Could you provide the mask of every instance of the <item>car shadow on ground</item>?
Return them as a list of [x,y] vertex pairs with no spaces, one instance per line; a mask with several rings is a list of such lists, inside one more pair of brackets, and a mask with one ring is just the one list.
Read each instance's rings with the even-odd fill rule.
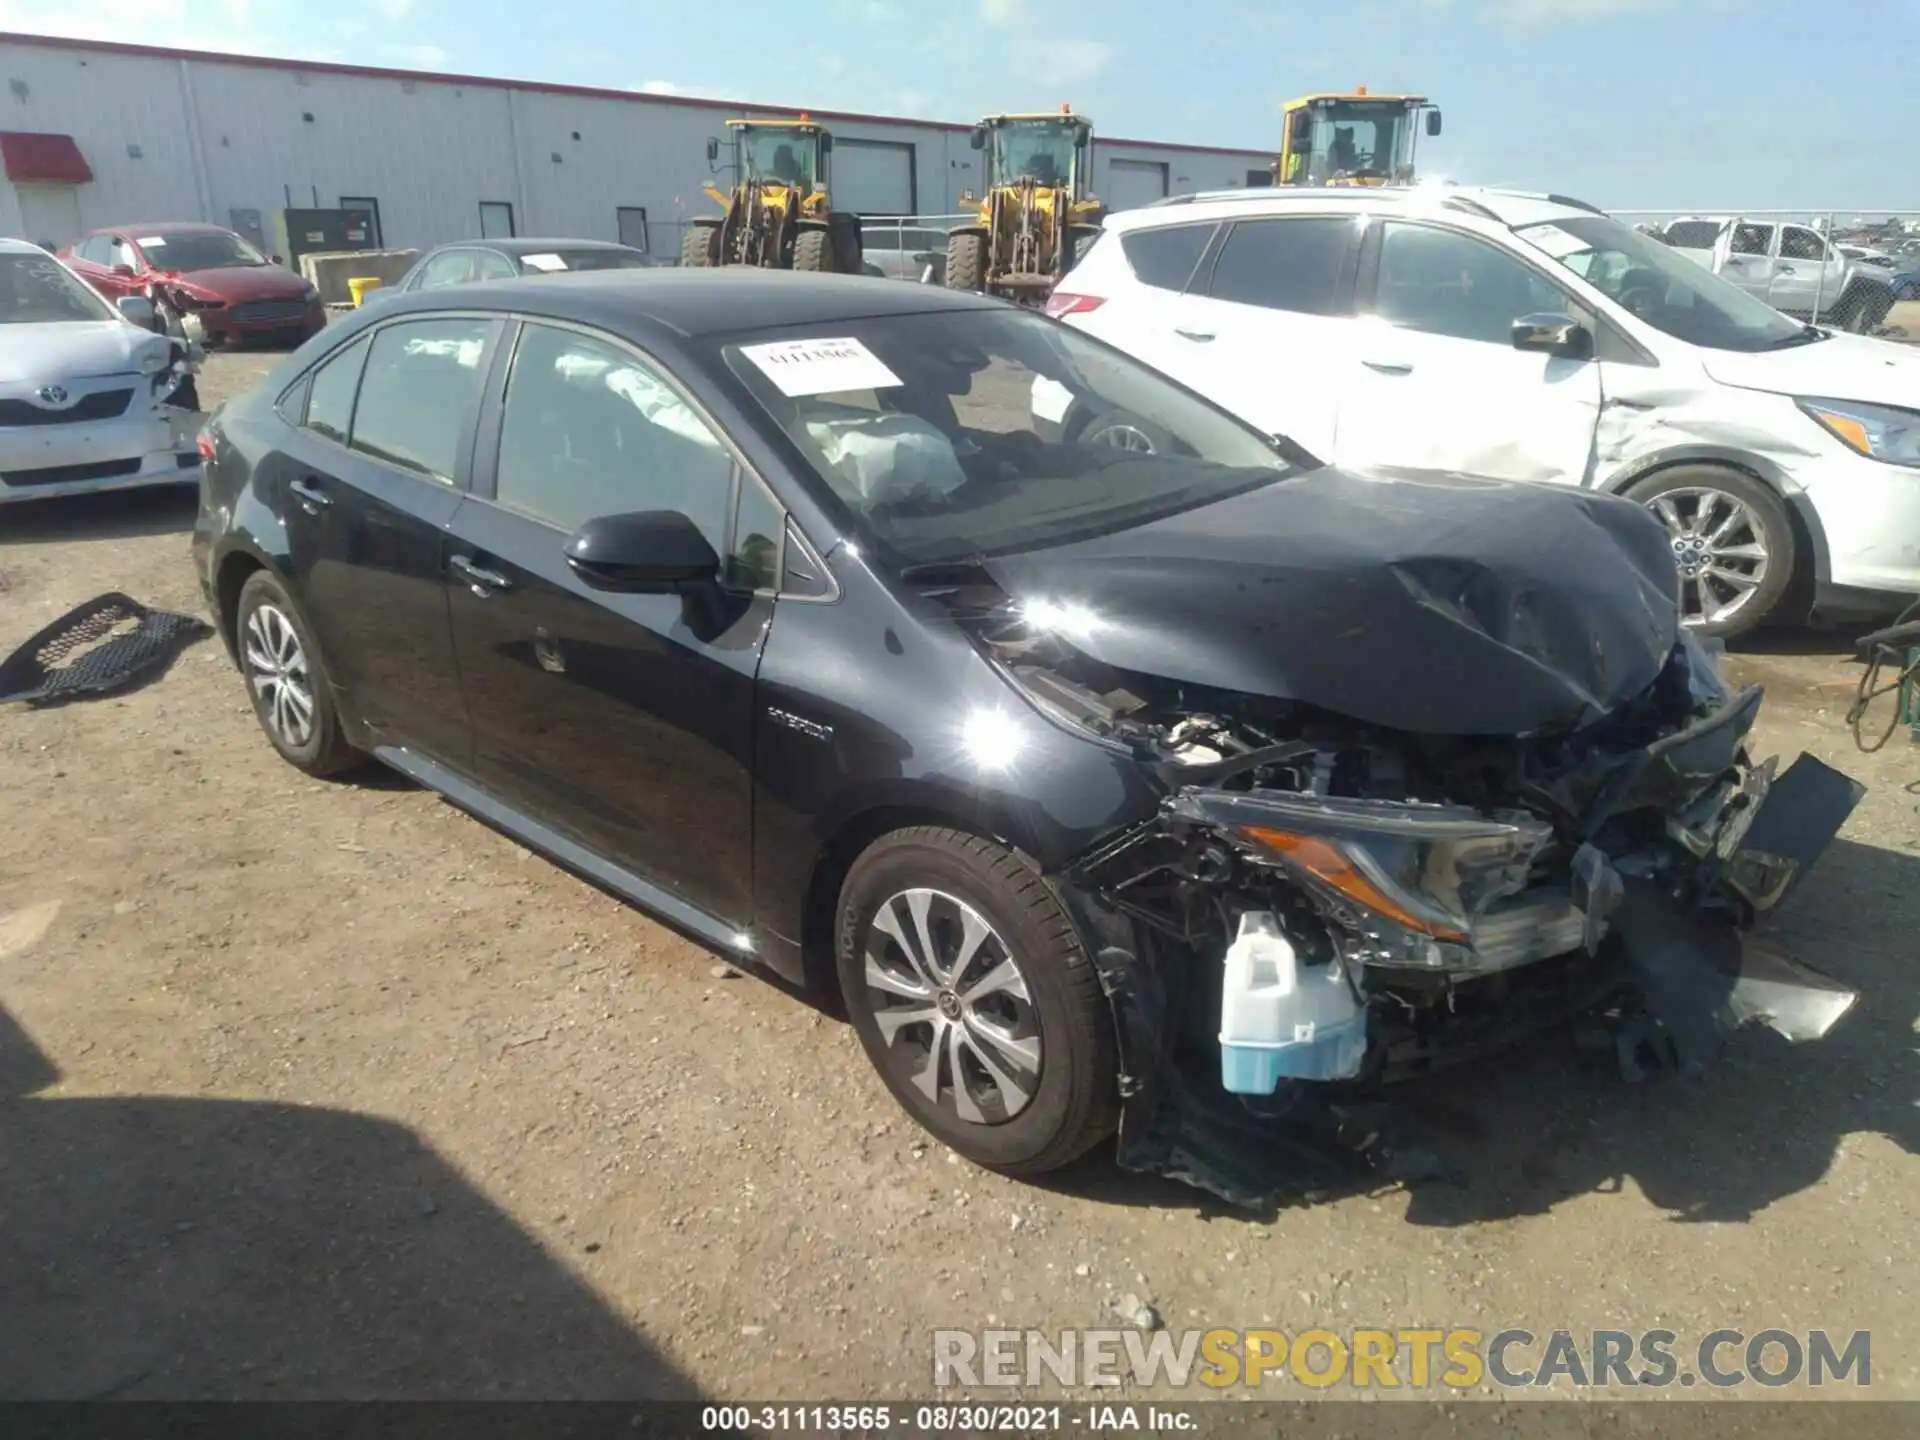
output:
[[55,1068],[3,1008],[0,1012],[0,1357],[0,1399],[699,1399],[694,1384],[408,1128],[364,1115],[281,1103],[160,1097],[36,1098],[58,1078]]
[[[1762,1028],[1735,1035],[1720,1060],[1697,1075],[1659,1074],[1629,1084],[1614,1065],[1582,1060],[1563,1032],[1409,1088],[1399,1102],[1400,1138],[1437,1154],[1450,1176],[1409,1185],[1406,1221],[1424,1226],[1458,1226],[1546,1213],[1565,1200],[1636,1186],[1647,1202],[1675,1222],[1742,1221],[1823,1179],[1847,1136],[1875,1133],[1910,1154],[1920,1152],[1920,1065],[1913,1034],[1920,1011],[1920,968],[1913,961],[1912,937],[1895,933],[1887,918],[1920,889],[1920,857],[1839,840],[1794,895],[1779,923],[1762,928],[1755,938],[1860,990],[1859,1006],[1826,1041],[1795,1047]],[[1105,1149],[1048,1180],[1047,1187],[1106,1204],[1187,1209],[1246,1218],[1249,1213],[1185,1185],[1118,1170]],[[1387,1178],[1354,1170],[1343,1185],[1315,1175],[1290,1205],[1390,1189]]]
[[145,489],[108,492],[14,502],[0,509],[0,545],[134,538],[192,532],[198,505],[197,485],[186,483]]

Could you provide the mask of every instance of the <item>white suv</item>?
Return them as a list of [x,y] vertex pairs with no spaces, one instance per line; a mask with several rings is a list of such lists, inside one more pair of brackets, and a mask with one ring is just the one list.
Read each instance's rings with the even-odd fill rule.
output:
[[[1651,238],[1576,200],[1498,190],[1419,186],[1410,189],[1251,191],[1184,197],[1107,218],[1105,232],[1048,302],[1053,315],[1138,357],[1262,427],[1340,466],[1432,469],[1587,486],[1640,499],[1669,525],[1689,622],[1707,634],[1738,635],[1791,604],[1831,614],[1878,615],[1920,591],[1920,350],[1801,325]],[[1067,414],[1059,418],[1094,439],[1151,450],[1159,439],[1127,417]]]

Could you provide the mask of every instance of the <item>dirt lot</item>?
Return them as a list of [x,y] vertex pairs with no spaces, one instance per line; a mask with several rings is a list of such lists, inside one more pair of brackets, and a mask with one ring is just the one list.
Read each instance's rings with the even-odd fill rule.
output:
[[[772,986],[717,970],[717,960],[424,793],[394,780],[313,784],[274,758],[218,646],[197,644],[159,681],[126,696],[0,719],[0,1396],[705,1395],[718,1398],[926,1396],[936,1326],[1106,1326],[1123,1291],[1148,1299],[1171,1325],[1566,1327],[1872,1331],[1873,1395],[1920,1397],[1920,1201],[1915,1040],[1920,881],[1920,751],[1900,738],[1875,757],[1857,754],[1840,721],[1856,674],[1839,642],[1796,634],[1735,659],[1734,673],[1769,686],[1762,739],[1786,757],[1808,749],[1872,785],[1839,845],[1773,928],[1774,943],[1862,987],[1864,1008],[1828,1045],[1792,1053],[1755,1035],[1704,1079],[1625,1086],[1549,1049],[1435,1089],[1422,1104],[1471,1173],[1464,1187],[1375,1192],[1259,1218],[1221,1211],[1192,1190],[1125,1177],[1097,1158],[1049,1187],[1002,1181],[926,1144],[871,1076],[849,1029]],[[187,558],[188,497],[109,497],[0,514],[0,654],[71,604],[113,588],[161,606],[201,610]],[[272,357],[214,357],[202,383],[209,402],[249,381]]]

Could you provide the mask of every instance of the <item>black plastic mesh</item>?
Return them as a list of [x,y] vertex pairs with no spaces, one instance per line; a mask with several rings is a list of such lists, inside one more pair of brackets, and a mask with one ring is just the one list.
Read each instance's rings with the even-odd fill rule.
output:
[[84,603],[36,633],[0,663],[0,702],[56,703],[117,690],[164,667],[179,650],[211,633],[211,628],[194,616],[150,609],[122,594],[110,593]]

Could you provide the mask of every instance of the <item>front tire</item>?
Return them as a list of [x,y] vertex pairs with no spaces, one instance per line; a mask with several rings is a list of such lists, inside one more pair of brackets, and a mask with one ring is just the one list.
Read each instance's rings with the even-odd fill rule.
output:
[[808,228],[800,231],[793,242],[792,270],[810,273],[831,273],[835,270],[832,237],[829,231],[823,228]]
[[1172,433],[1154,422],[1126,410],[1114,409],[1094,415],[1076,436],[1078,443],[1145,455],[1169,456],[1179,453],[1178,442]]
[[712,268],[720,263],[721,234],[720,225],[716,222],[693,221],[688,224],[682,235],[681,266],[688,268]]
[[1795,533],[1784,501],[1764,483],[1738,471],[1710,465],[1682,465],[1660,472],[1628,488],[1625,494],[1648,508],[1666,526],[1681,579],[1681,614],[1687,627],[1706,637],[1730,638],[1750,632],[1768,620],[1789,589],[1798,558]]
[[346,740],[315,640],[282,582],[271,571],[259,570],[248,578],[241,591],[236,609],[234,632],[241,667],[256,716],[271,745],[290,764],[316,778],[340,773],[361,763],[365,757]]
[[1036,1175],[1064,1166],[1113,1133],[1118,1119],[1117,1054],[1111,1014],[1079,931],[1038,872],[1025,860],[992,841],[947,828],[917,827],[884,835],[855,862],[842,889],[836,923],[836,960],[843,997],[864,1049],[898,1103],[938,1140],[974,1162],[1012,1175]]
[[987,287],[987,236],[976,230],[955,231],[949,236],[943,282],[947,288],[984,294]]

